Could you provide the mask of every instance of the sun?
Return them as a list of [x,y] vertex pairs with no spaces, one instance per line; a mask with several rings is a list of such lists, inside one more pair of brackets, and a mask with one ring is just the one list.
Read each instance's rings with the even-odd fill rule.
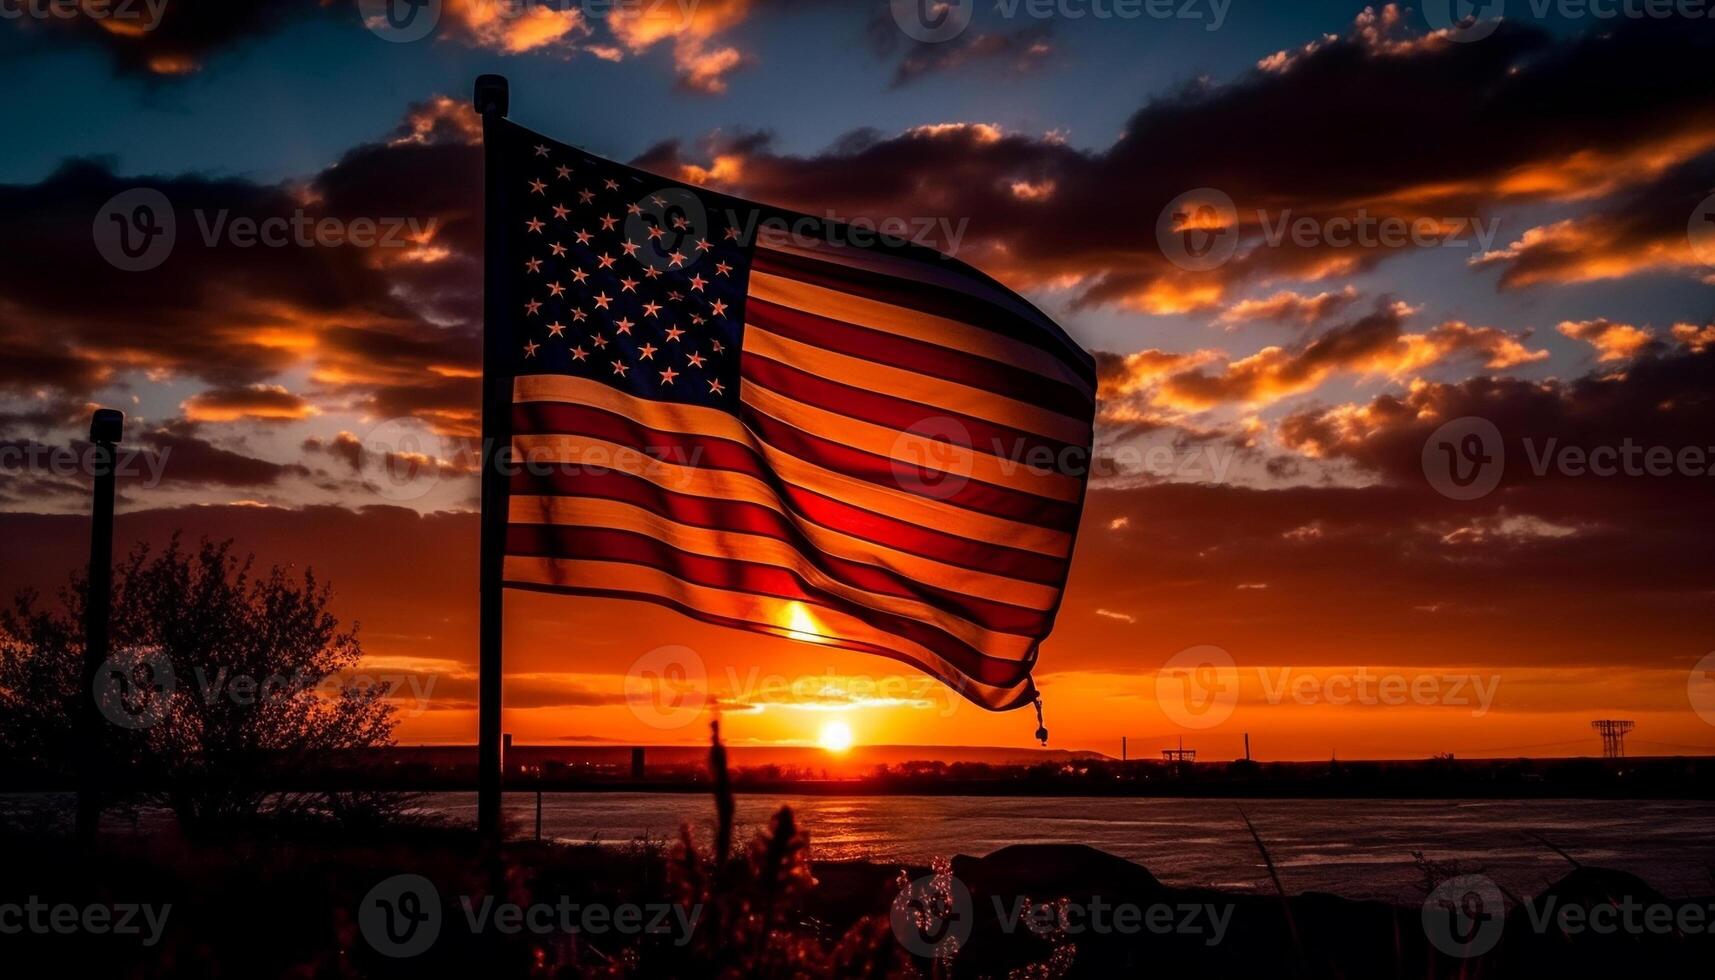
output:
[[831,721],[824,724],[820,731],[818,741],[821,747],[831,752],[844,752],[852,746],[853,736],[849,725],[842,721]]

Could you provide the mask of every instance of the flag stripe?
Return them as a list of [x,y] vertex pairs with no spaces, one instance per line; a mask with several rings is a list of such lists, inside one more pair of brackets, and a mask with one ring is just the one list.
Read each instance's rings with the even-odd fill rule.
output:
[[877,510],[866,509],[790,483],[770,482],[765,470],[747,472],[704,465],[685,465],[640,454],[632,447],[594,437],[571,434],[514,436],[513,444],[520,457],[531,461],[515,478],[515,492],[529,492],[529,487],[540,486],[544,492],[577,494],[576,483],[594,469],[632,473],[673,491],[769,504],[787,501],[793,509],[820,523],[844,529],[890,546],[923,554],[925,547],[933,549],[929,556],[977,567],[1014,566],[1030,574],[1014,576],[1034,580],[1045,573],[1057,582],[1062,566],[1055,558],[1018,547],[1018,541],[1000,545],[968,533],[967,527],[920,525],[897,520]]
[[1071,418],[1087,412],[1091,401],[1087,392],[1036,373],[968,354],[959,350],[856,325],[835,318],[760,300],[753,295],[746,305],[746,324],[762,326],[773,334],[824,349],[979,388]]
[[787,394],[799,401],[901,431],[911,431],[951,439],[962,436],[958,443],[976,451],[1011,460],[1049,460],[1065,474],[1081,477],[1085,453],[1082,446],[1064,443],[958,413],[931,410],[927,406],[848,385],[836,380],[824,378],[752,353],[744,358],[741,376],[778,392]]
[[875,654],[906,663],[937,676],[962,695],[992,710],[1007,710],[1029,704],[1035,693],[1028,677],[1009,685],[989,685],[961,673],[952,664],[914,643],[873,628],[836,610],[816,610],[828,631],[812,638],[779,623],[789,622],[794,602],[767,596],[710,588],[692,583],[650,567],[606,562],[507,556],[503,577],[509,587],[567,594],[604,596],[664,605],[706,622],[773,634],[777,636]]
[[1029,523],[992,516],[899,488],[860,480],[784,452],[760,440],[732,414],[702,407],[638,398],[586,379],[553,375],[519,377],[514,400],[521,402],[556,401],[592,404],[656,430],[695,434],[705,433],[756,448],[766,469],[756,474],[758,479],[794,485],[856,507],[885,514],[903,521],[983,541],[1004,541],[1013,547],[1062,558],[1070,552],[1072,528]]
[[[746,406],[820,440],[820,452],[804,452],[774,438],[773,432],[756,427],[749,414],[740,414],[764,440],[801,457],[829,461],[863,457],[870,462],[856,471],[844,465],[832,467],[853,475],[915,491],[930,481],[948,486],[966,479],[986,484],[994,497],[1015,500],[1017,508],[973,506],[982,511],[1020,519],[1040,510],[1043,497],[1075,505],[1082,494],[1078,479],[1053,472],[1035,472],[1011,460],[971,450],[962,444],[933,438],[937,434],[929,422],[919,431],[904,431],[871,423],[865,419],[816,407],[747,380],[741,398]],[[1057,524],[1063,515],[1044,515],[1043,524]],[[930,494],[941,499],[942,489],[937,488]],[[918,471],[930,471],[926,481]]]
[[903,398],[950,411],[990,419],[1065,442],[1088,442],[1090,421],[1082,421],[965,385],[812,346],[771,333],[752,322],[746,329],[745,350],[797,366],[806,371],[841,379],[856,386],[887,392]]
[[1031,660],[989,656],[928,623],[846,602],[808,585],[791,571],[738,559],[715,559],[682,551],[659,539],[626,531],[569,527],[508,527],[507,554],[511,556],[631,564],[665,571],[691,584],[802,602],[819,610],[839,611],[879,631],[909,640],[958,668],[963,673],[990,685],[1006,686],[1026,675]]
[[[753,504],[672,493],[628,474],[609,474],[592,482],[593,493],[583,496],[515,495],[510,502],[509,519],[518,524],[591,524],[599,514],[627,527],[639,520],[632,512],[660,515],[688,527],[767,537],[792,544],[807,559],[818,562],[851,585],[898,596],[920,593],[940,598],[979,625],[1002,632],[1026,632],[1043,627],[1044,613],[1053,608],[1055,593],[1047,587],[928,560],[894,549],[887,549],[807,522],[797,525],[775,511]],[[929,585],[932,580],[949,587]]]
[[959,320],[943,317],[820,284],[752,270],[750,299],[850,323],[860,323],[871,329],[970,354],[993,363],[1007,365],[1091,393],[1093,384],[1080,371],[1050,352],[1002,333]]
[[807,244],[757,248],[754,270],[807,282],[982,327],[1040,349],[1068,365],[1094,389],[1094,361],[1045,316],[1016,297],[946,266],[934,267],[870,251]]
[[[535,545],[512,553],[576,555],[552,550],[563,540],[557,535],[579,529],[626,531],[661,540],[677,550],[716,559],[732,559],[786,570],[819,593],[879,611],[927,622],[986,655],[1015,660],[1028,655],[1034,630],[1041,628],[1041,615],[991,604],[993,615],[980,621],[966,612],[933,605],[933,596],[921,595],[904,580],[876,569],[823,556],[812,559],[790,543],[772,537],[691,526],[643,509],[609,501],[572,498],[573,506],[557,508],[556,521],[513,520],[512,526],[515,541],[528,540]],[[514,517],[529,517],[527,506],[515,509]],[[997,620],[1010,615],[1010,625]]]

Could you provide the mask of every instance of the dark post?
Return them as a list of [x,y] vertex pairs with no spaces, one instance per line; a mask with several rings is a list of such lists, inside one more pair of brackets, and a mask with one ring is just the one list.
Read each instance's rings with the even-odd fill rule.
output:
[[481,75],[475,82],[474,107],[483,120],[485,159],[485,218],[483,399],[481,463],[481,527],[479,569],[479,777],[478,826],[481,837],[490,843],[499,841],[501,820],[502,755],[501,751],[503,568],[503,551],[507,514],[507,480],[500,464],[509,452],[511,394],[506,367],[508,351],[500,256],[504,250],[503,203],[508,192],[503,183],[497,137],[509,110],[509,85],[502,75]]
[[112,580],[113,523],[115,491],[115,452],[122,435],[124,414],[116,410],[98,408],[92,416],[91,429],[93,485],[88,588],[85,613],[85,655],[83,667],[79,720],[79,789],[75,831],[81,843],[93,843],[102,810],[100,796],[103,789],[100,715],[95,702],[97,672],[108,657]]

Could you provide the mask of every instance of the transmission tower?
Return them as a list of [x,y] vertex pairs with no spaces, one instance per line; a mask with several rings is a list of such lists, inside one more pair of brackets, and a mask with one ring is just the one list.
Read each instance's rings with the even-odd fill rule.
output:
[[1603,758],[1617,759],[1624,757],[1624,736],[1635,728],[1635,722],[1628,720],[1598,720],[1591,723],[1591,727],[1601,735],[1603,742]]

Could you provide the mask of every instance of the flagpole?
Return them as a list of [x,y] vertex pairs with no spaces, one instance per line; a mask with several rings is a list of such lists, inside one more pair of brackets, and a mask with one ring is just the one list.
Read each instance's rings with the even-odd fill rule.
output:
[[501,755],[503,560],[508,485],[500,464],[509,442],[511,389],[505,383],[508,351],[504,309],[496,309],[503,300],[500,263],[496,259],[503,241],[501,201],[506,194],[495,136],[509,110],[509,86],[505,76],[486,74],[476,78],[474,98],[476,110],[483,120],[485,211],[481,481],[481,522],[479,568],[479,633],[478,830],[484,842],[494,843],[500,840],[502,765]]

